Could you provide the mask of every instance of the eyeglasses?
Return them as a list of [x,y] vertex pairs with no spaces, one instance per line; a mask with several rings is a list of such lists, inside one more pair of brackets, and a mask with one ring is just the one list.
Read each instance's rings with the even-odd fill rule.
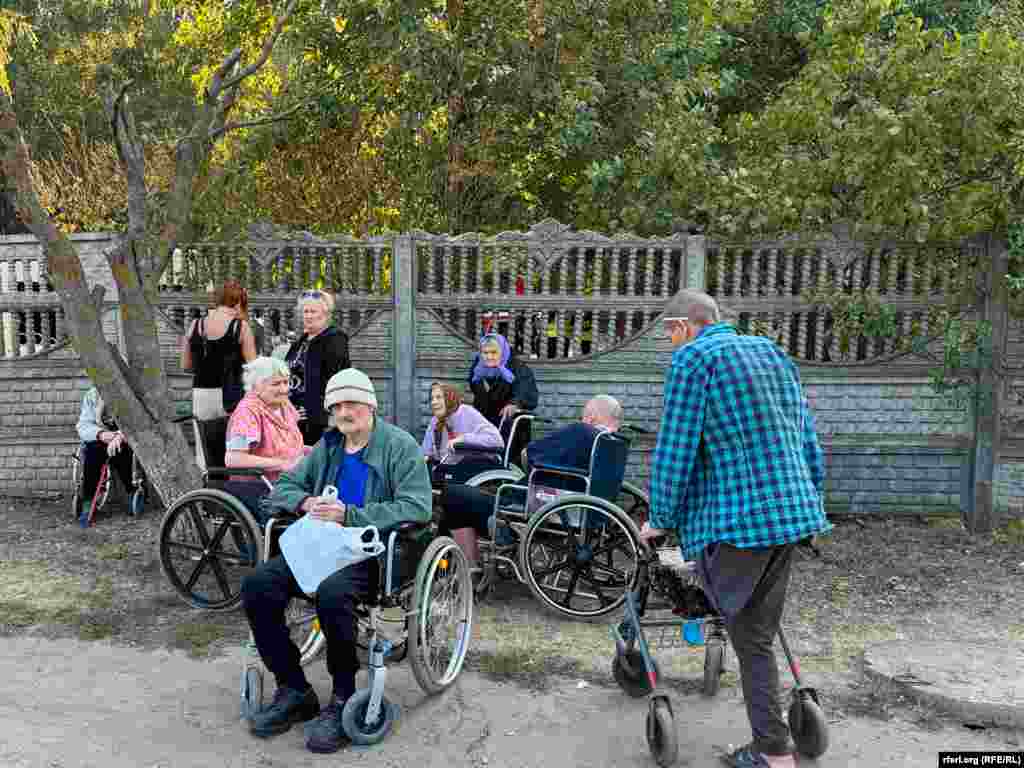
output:
[[310,298],[319,299],[323,297],[324,293],[319,290],[308,290],[301,293],[301,298]]
[[667,324],[671,322],[687,322],[689,317],[681,316],[679,317],[663,317],[663,323]]

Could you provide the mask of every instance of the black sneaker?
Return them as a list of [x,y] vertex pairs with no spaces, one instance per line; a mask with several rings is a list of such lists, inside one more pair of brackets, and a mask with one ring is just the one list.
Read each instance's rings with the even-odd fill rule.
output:
[[327,754],[336,752],[351,741],[343,729],[342,716],[345,700],[333,695],[330,704],[323,708],[317,718],[309,722],[304,726],[305,736],[305,744],[308,750],[315,753]]
[[286,732],[296,723],[307,721],[317,716],[320,711],[320,706],[315,690],[311,687],[304,692],[282,686],[276,690],[272,703],[252,716],[250,723],[250,730],[253,735],[264,738]]

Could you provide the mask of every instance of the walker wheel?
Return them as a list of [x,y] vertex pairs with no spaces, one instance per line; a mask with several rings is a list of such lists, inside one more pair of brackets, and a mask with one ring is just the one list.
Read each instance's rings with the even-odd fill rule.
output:
[[678,757],[678,739],[671,706],[665,696],[656,696],[651,699],[646,721],[646,732],[648,747],[657,765],[666,768],[675,764]]
[[[612,665],[612,671],[613,677],[622,690],[631,697],[638,698],[645,696],[651,692],[652,688],[645,667],[642,654],[638,649],[628,650],[625,654],[616,653]],[[652,659],[656,682],[660,675],[656,661]]]
[[816,691],[809,688],[800,688],[795,691],[788,715],[789,726],[798,750],[801,754],[813,759],[822,755],[827,751],[829,741],[827,721],[817,699]]

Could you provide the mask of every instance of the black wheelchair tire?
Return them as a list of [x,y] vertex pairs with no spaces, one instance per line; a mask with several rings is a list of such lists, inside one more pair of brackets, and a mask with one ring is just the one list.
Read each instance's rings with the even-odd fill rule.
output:
[[646,736],[649,749],[657,765],[666,768],[675,764],[678,758],[678,739],[673,714],[667,702],[660,697],[656,697],[651,699],[646,721]]
[[[650,693],[652,689],[645,667],[642,654],[638,649],[632,649],[623,654],[616,653],[612,663],[612,671],[613,677],[621,689],[632,698],[640,698]],[[655,674],[655,681],[659,678],[660,672],[656,661],[652,658]]]
[[[188,588],[187,581],[196,577],[196,573],[183,575],[178,573],[173,564],[171,555],[172,545],[199,554],[200,565],[196,569],[207,563],[216,576],[219,565],[218,558],[209,556],[203,547],[189,543],[171,541],[170,536],[178,520],[189,509],[196,509],[201,505],[216,506],[221,514],[232,519],[226,525],[235,527],[236,534],[244,538],[244,542],[251,552],[250,565],[254,567],[263,561],[263,539],[261,530],[250,514],[237,499],[215,489],[200,489],[187,493],[174,502],[164,515],[159,534],[159,551],[161,568],[174,590],[185,602],[194,607],[214,611],[232,610],[241,602],[240,578],[237,591],[230,593],[225,592],[221,583],[222,598],[213,600],[207,599]],[[228,534],[226,528],[222,537]]]
[[382,696],[380,717],[376,723],[366,724],[365,718],[371,695],[370,689],[363,689],[358,691],[346,701],[342,711],[342,725],[346,734],[353,743],[359,745],[372,745],[380,742],[389,734],[398,718],[399,714],[398,706],[389,700],[386,696]]
[[705,644],[703,679],[702,694],[709,698],[716,696],[720,689],[721,678],[724,668],[725,644],[717,640],[711,640]]
[[814,759],[819,757],[827,751],[829,744],[828,724],[822,709],[809,690],[798,689],[794,694],[788,713],[788,721],[792,736],[798,750],[802,755]]
[[[622,606],[629,591],[635,589],[639,571],[639,560],[644,549],[639,538],[639,530],[634,523],[620,508],[600,498],[581,494],[573,494],[560,497],[540,508],[528,520],[519,549],[520,570],[529,589],[536,599],[548,610],[560,616],[586,620],[599,618]],[[570,509],[589,507],[588,512],[597,512],[612,520],[627,535],[631,549],[632,563],[619,595],[596,610],[581,610],[556,602],[546,591],[539,581],[536,573],[532,549],[535,539],[544,529],[547,519],[564,508]]]

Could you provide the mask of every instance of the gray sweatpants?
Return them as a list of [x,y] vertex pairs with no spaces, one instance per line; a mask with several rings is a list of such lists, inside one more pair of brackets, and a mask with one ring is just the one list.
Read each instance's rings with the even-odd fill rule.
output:
[[781,710],[779,676],[773,646],[783,611],[793,555],[793,544],[753,549],[742,549],[724,543],[709,545],[698,558],[697,567],[709,599],[724,619],[729,637],[739,662],[744,698],[753,734],[753,749],[767,755],[780,755],[792,752],[793,743]]

